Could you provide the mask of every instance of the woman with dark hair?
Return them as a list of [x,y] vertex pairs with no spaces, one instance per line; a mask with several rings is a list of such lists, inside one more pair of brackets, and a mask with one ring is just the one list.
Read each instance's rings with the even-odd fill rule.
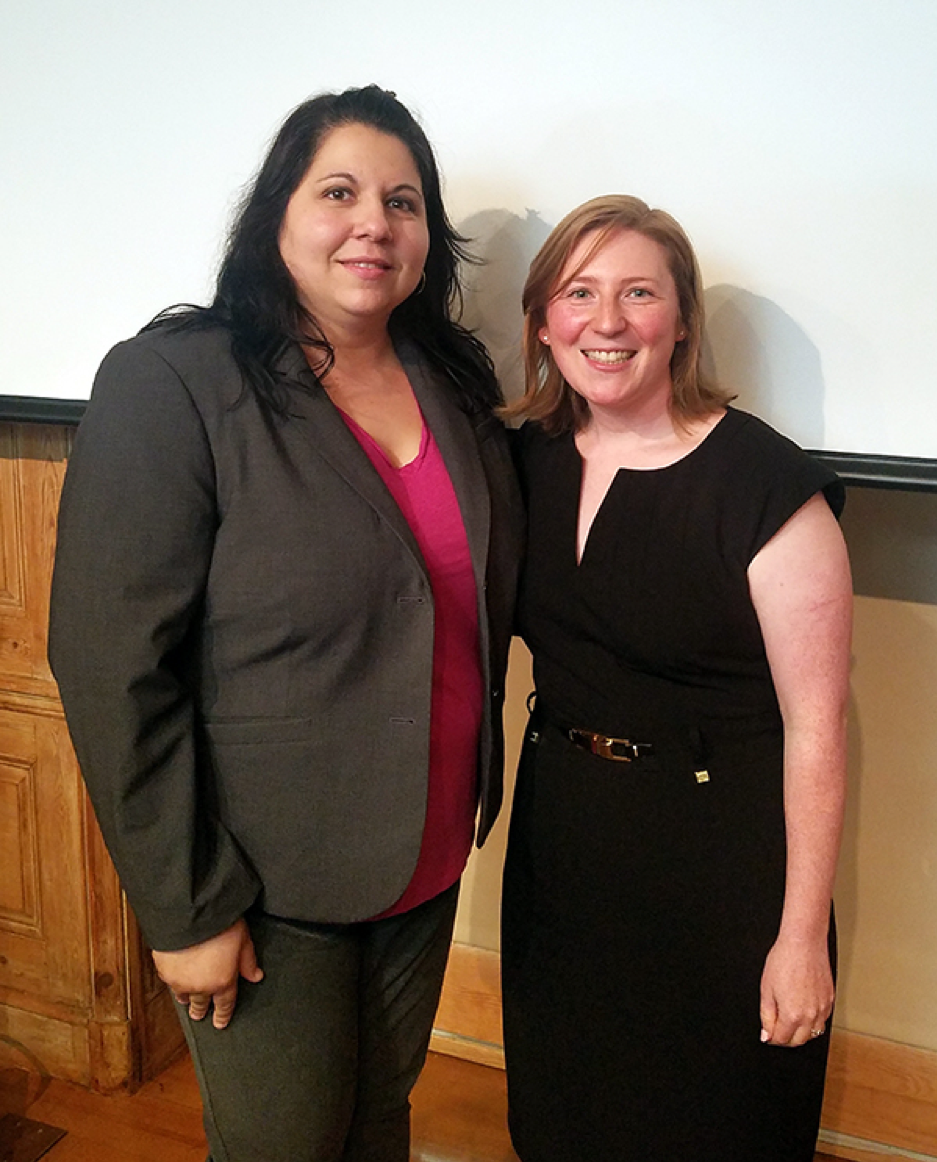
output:
[[53,589],[50,653],[77,753],[101,827],[161,975],[177,1000],[201,1086],[213,1162],[404,1162],[409,1152],[409,1094],[424,1060],[447,957],[459,878],[473,839],[484,842],[501,799],[501,705],[523,516],[502,428],[492,412],[500,393],[485,349],[452,319],[463,243],[446,218],[434,155],[419,125],[393,94],[372,86],[308,100],[286,120],[237,214],[210,307],[171,309],[109,354],[102,365],[65,479]]
[[836,518],[844,492],[835,475],[755,417],[739,412],[699,368],[703,329],[702,284],[690,241],[673,217],[634,198],[610,195],[579,206],[556,227],[533,262],[524,292],[527,395],[508,411],[528,417],[518,444],[529,508],[528,549],[519,598],[519,627],[533,654],[536,702],[522,753],[505,871],[502,951],[505,1045],[512,1138],[522,1162],[812,1162],[820,1117],[833,997],[831,897],[843,808],[851,595],[848,561]]

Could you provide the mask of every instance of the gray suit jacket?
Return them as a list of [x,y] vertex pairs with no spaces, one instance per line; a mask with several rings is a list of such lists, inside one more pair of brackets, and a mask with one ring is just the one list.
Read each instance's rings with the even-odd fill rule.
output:
[[[353,922],[392,905],[409,881],[419,853],[427,788],[434,607],[425,563],[399,509],[324,390],[296,391],[288,420],[272,415],[243,386],[224,331],[190,333],[149,332],[117,346],[102,363],[67,473],[60,514],[50,630],[50,655],[78,758],[109,849],[150,945],[164,949],[186,946],[224,929],[256,901],[275,914],[323,922]],[[480,843],[501,806],[501,705],[523,525],[521,505],[503,429],[495,418],[470,419],[457,405],[451,388],[428,372],[413,350],[399,349],[421,408],[444,457],[464,517],[479,597],[480,648],[487,693],[479,757]],[[298,347],[283,364],[291,379],[314,384]]]

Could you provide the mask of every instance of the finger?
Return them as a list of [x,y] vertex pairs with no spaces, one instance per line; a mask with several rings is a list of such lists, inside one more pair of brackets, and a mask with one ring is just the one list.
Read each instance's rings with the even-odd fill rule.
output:
[[215,1029],[225,1029],[230,1022],[233,1016],[237,998],[237,984],[236,982],[214,994],[214,1010],[212,1022]]
[[803,1040],[809,1036],[809,1030],[800,1026],[797,1020],[787,1019],[779,1013],[772,1030],[770,1043],[774,1045],[789,1047],[803,1043]]
[[255,949],[251,938],[247,937],[242,946],[239,958],[239,974],[252,983],[259,983],[263,978],[264,974],[257,961]]
[[802,1017],[785,1019],[780,1015],[773,1031],[772,1043],[778,1045],[786,1047],[799,1047],[823,1035],[825,1031],[825,1021],[820,1016],[810,1019]]
[[190,1018],[197,1021],[202,1020],[208,1013],[211,1003],[211,997],[206,995],[194,994],[189,997],[189,1007],[188,1009]]
[[796,1038],[803,1020],[802,1016],[786,1013],[776,1000],[768,1006],[762,1005],[762,1016],[763,1028],[762,1039],[768,1043],[777,1046],[790,1046]]
[[775,1033],[778,1017],[777,1007],[767,998],[762,998],[760,1011],[761,1029],[760,1039],[764,1043],[771,1042]]

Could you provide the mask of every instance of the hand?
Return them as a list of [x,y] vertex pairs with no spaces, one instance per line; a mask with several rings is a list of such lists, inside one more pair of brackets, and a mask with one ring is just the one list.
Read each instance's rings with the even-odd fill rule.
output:
[[264,976],[257,963],[254,948],[246,922],[240,918],[234,925],[208,940],[177,951],[154,951],[152,955],[159,976],[168,985],[177,1003],[188,1006],[189,1016],[195,1020],[202,1020],[214,1004],[213,1026],[221,1030],[229,1024],[235,1008],[239,977],[257,984]]
[[780,936],[767,957],[761,983],[761,1041],[779,1046],[796,1047],[804,1044],[822,1033],[832,1012],[834,989],[825,936],[821,941],[800,941]]

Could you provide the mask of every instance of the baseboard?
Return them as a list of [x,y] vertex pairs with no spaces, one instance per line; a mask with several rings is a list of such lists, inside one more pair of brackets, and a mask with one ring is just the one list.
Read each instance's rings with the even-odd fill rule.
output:
[[504,1053],[502,1047],[485,1042],[476,1041],[470,1038],[445,1032],[434,1029],[430,1043],[431,1051],[479,1064],[504,1070],[505,1066]]
[[[898,1157],[937,1159],[937,1052],[848,1031],[834,1029],[823,1115],[823,1128],[837,1137],[858,1140],[864,1148],[877,1144],[908,1152]],[[843,1153],[836,1156],[862,1159],[860,1153]],[[835,1154],[835,1150],[824,1145],[824,1149]],[[843,1150],[853,1148],[847,1141]],[[868,1157],[882,1157],[873,1153]]]
[[[832,1037],[829,1072],[823,1111],[821,1145],[825,1153],[859,1162],[937,1162],[937,1052],[836,1028]],[[499,957],[497,952],[457,943],[452,949],[432,1043],[433,1050],[488,1065],[503,1067]]]
[[817,1148],[821,1158],[839,1158],[854,1162],[933,1162],[933,1156],[909,1152],[882,1144],[852,1138],[847,1135],[840,1135],[828,1130],[821,1130]]
[[85,1086],[91,1084],[90,1040],[87,1020],[69,1020],[17,1007],[0,1004],[0,1068],[10,1067],[28,1070],[41,1076],[59,1078]]
[[500,956],[497,952],[457,942],[452,948],[431,1044],[433,1050],[479,1063],[503,1068],[504,1062],[501,1020]]

